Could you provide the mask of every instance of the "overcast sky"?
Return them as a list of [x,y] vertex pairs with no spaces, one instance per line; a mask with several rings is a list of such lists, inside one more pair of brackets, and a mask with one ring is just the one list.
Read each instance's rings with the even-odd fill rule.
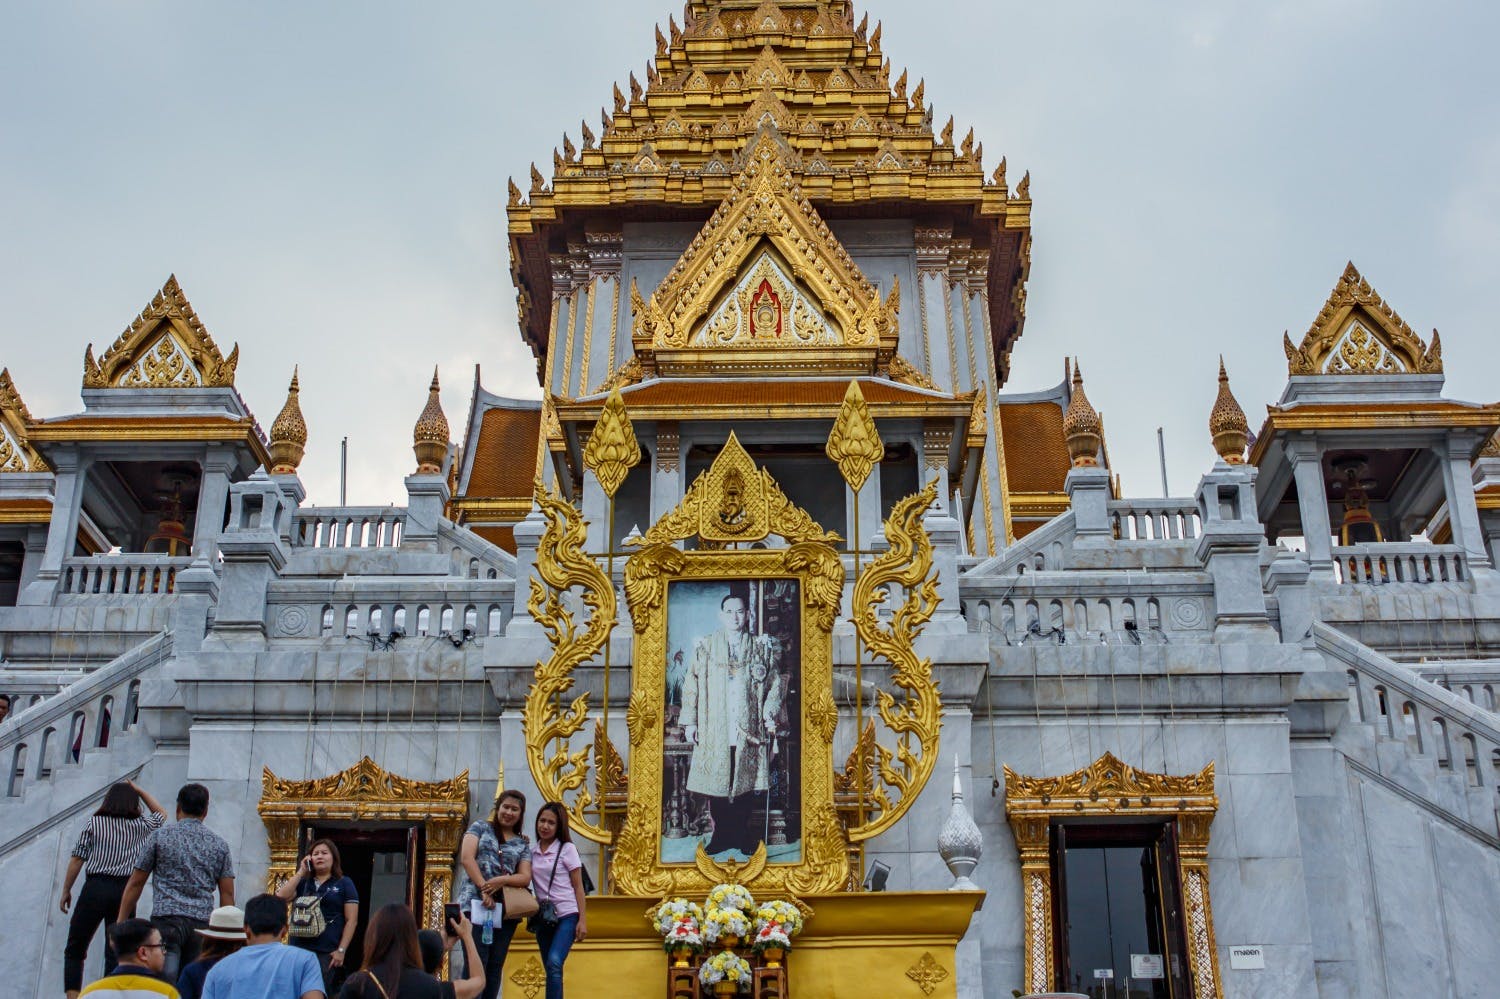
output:
[[[84,344],[106,348],[173,271],[223,350],[241,344],[238,387],[266,428],[278,413],[294,362],[301,365],[302,405],[312,435],[301,473],[313,503],[337,503],[339,438],[350,437],[350,503],[405,502],[401,480],[414,466],[409,437],[435,363],[454,437],[461,435],[476,362],[490,391],[536,397],[533,362],[518,335],[505,241],[506,176],[524,179],[533,159],[550,175],[551,149],[610,100],[611,86],[654,53],[652,25],[681,7],[618,0],[559,3],[71,3],[49,0],[0,9],[0,291],[6,304],[0,356],[36,416],[77,412]],[[1155,428],[1165,426],[1172,493],[1188,494],[1213,457],[1206,430],[1220,351],[1254,426],[1285,383],[1282,330],[1299,340],[1350,258],[1419,334],[1442,330],[1450,397],[1494,402],[1500,346],[1491,316],[1500,260],[1500,3],[1286,2],[882,2],[869,5],[894,68],[926,79],[927,101],[984,142],[987,172],[1003,153],[1013,182],[1032,171],[1034,249],[1026,324],[1008,388],[1025,392],[1057,383],[1065,355],[1080,355],[1091,400],[1105,413],[1111,454],[1129,495],[1159,494]]]

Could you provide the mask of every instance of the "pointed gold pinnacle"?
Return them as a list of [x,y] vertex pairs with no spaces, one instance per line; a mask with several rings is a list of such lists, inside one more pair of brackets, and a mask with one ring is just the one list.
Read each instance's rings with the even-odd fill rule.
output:
[[875,463],[883,457],[884,447],[861,391],[857,380],[851,380],[826,445],[826,452],[831,460],[838,464],[841,475],[852,490],[858,492],[866,481]]
[[612,499],[624,481],[629,470],[641,461],[642,454],[620,393],[617,387],[610,393],[599,420],[589,437],[583,456],[584,465],[594,473],[606,495]]

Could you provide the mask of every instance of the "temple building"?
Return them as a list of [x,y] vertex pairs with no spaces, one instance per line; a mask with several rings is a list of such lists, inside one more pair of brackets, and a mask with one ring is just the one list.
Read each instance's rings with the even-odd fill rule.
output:
[[[805,924],[782,963],[742,947],[754,996],[1004,997],[1053,993],[1111,999],[1493,995],[1500,976],[1500,574],[1500,404],[1447,399],[1439,334],[1421,337],[1350,263],[1296,343],[1286,337],[1287,386],[1257,429],[1207,352],[1201,377],[1220,386],[1205,432],[1219,456],[1188,497],[1123,496],[1087,385],[1104,372],[1059,353],[1054,389],[1014,391],[1009,357],[1025,326],[1032,231],[1030,181],[931,108],[922,79],[891,66],[879,26],[844,0],[692,0],[657,33],[644,81],[632,76],[508,198],[509,266],[540,399],[495,396],[474,371],[468,411],[455,426],[439,404],[440,371],[411,385],[413,457],[405,507],[309,506],[298,472],[312,427],[302,417],[294,361],[286,398],[255,400],[269,431],[235,387],[238,346],[225,353],[173,277],[103,350],[84,344],[80,413],[36,414],[24,404],[25,372],[0,371],[0,689],[14,704],[0,731],[0,876],[31,913],[8,932],[0,973],[19,996],[57,993],[68,921],[55,905],[72,843],[112,782],[129,776],[165,799],[187,780],[211,789],[208,824],[233,846],[241,900],[290,877],[311,838],[334,838],[363,908],[404,900],[434,927],[456,889],[458,840],[504,788],[563,804],[599,889],[566,976],[576,995],[709,996],[694,963],[674,966],[648,916],[665,897],[699,900],[721,882],[797,906]],[[534,942],[520,931],[504,966],[504,997],[536,999],[544,981]],[[1460,329],[1448,341],[1460,364],[1482,333]]]

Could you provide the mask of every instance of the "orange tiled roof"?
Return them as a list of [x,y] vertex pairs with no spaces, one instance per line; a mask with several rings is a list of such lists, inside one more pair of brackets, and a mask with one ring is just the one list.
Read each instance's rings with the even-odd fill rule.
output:
[[1071,464],[1062,428],[1063,408],[1052,401],[1006,403],[1002,400],[997,408],[998,418],[1001,425],[1008,493],[1060,493]]
[[469,529],[482,538],[512,554],[516,553],[516,546],[513,528],[509,526],[474,526]]
[[513,409],[496,407],[485,410],[481,422],[470,474],[465,493],[466,498],[523,498],[531,496],[541,422],[541,409]]

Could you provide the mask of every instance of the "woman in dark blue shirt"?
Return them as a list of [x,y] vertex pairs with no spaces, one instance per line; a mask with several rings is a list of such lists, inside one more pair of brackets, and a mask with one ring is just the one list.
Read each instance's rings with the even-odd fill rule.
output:
[[[329,839],[317,839],[312,842],[298,869],[298,875],[286,881],[275,893],[281,899],[294,902],[288,943],[312,951],[317,957],[324,976],[325,994],[334,995],[334,987],[343,977],[343,967],[347,950],[357,928],[359,913],[359,899],[354,882],[343,874],[337,845]],[[310,927],[299,926],[298,908],[310,906],[314,899],[323,916],[324,926],[320,933],[313,934]]]

